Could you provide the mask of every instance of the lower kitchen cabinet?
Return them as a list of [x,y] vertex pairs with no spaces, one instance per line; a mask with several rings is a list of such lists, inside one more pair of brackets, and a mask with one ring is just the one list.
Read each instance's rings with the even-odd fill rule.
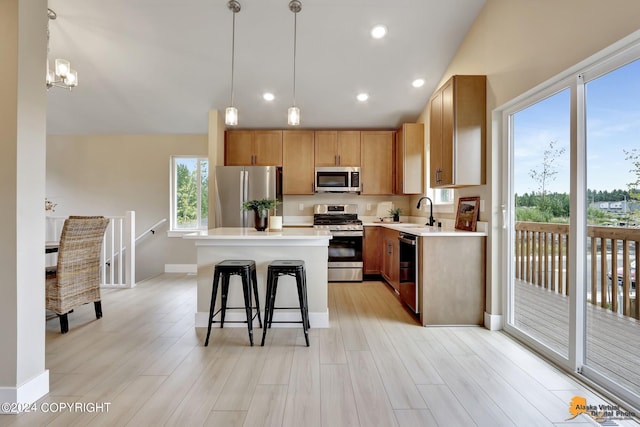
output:
[[381,273],[384,279],[397,291],[399,287],[399,232],[395,230],[384,228],[381,234],[383,252],[381,258]]
[[377,226],[364,226],[363,249],[363,274],[367,275],[376,274],[380,274],[381,252],[381,233],[383,229]]
[[431,325],[480,325],[484,324],[485,298],[485,261],[486,237],[482,236],[465,237],[442,237],[430,236],[420,238],[419,287],[419,307],[421,323],[426,326]]

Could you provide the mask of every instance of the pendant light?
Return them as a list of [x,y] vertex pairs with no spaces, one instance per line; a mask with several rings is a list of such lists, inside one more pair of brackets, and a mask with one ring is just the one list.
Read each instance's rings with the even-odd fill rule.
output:
[[301,2],[298,0],[291,0],[289,3],[289,7],[290,11],[294,13],[294,27],[293,50],[293,106],[288,109],[288,124],[292,126],[296,126],[300,124],[300,111],[298,107],[296,107],[296,53],[297,31],[297,13],[301,11]]
[[227,4],[228,9],[233,12],[232,37],[232,45],[231,68],[231,101],[230,106],[225,109],[225,125],[234,126],[238,124],[238,113],[237,108],[234,107],[234,71],[235,49],[235,16],[241,9],[240,3],[236,0],[230,0]]

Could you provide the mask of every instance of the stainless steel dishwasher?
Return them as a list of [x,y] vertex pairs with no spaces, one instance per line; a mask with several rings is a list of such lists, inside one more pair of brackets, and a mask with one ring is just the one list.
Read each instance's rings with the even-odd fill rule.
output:
[[414,313],[419,314],[418,294],[419,270],[419,260],[418,256],[419,252],[419,237],[408,233],[400,232],[398,239],[399,239],[399,292],[401,301],[407,305]]

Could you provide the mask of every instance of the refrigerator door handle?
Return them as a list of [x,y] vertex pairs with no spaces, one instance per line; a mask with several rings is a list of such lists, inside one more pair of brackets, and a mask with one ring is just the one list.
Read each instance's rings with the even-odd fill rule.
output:
[[[240,196],[241,204],[248,200],[248,171],[244,170],[240,170],[240,187],[239,191],[241,192]],[[240,222],[242,227],[247,227],[248,221],[248,212],[241,207],[240,208],[241,221]]]

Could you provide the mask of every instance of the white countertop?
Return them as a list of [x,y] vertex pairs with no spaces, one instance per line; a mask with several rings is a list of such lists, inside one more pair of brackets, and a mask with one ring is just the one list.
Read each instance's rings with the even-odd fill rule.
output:
[[477,227],[477,231],[473,232],[451,228],[447,222],[444,227],[431,227],[423,224],[409,223],[410,222],[405,223],[401,222],[397,223],[391,222],[373,222],[366,222],[362,224],[365,226],[380,226],[388,228],[410,234],[423,237],[476,237],[487,236],[486,227],[486,223],[482,222],[478,222]]
[[187,234],[182,237],[186,239],[196,240],[197,245],[207,244],[207,241],[213,244],[223,243],[237,245],[269,245],[276,244],[278,245],[287,243],[293,245],[322,245],[327,246],[331,236],[329,231],[310,228],[286,228],[276,231],[272,230],[258,231],[252,227],[248,228],[236,227],[221,227]]

